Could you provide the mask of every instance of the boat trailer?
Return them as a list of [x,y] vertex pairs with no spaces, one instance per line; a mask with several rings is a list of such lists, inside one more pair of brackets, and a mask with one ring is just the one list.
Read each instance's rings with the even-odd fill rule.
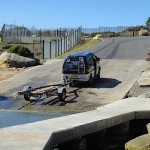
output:
[[45,97],[47,98],[53,96],[58,96],[59,101],[64,102],[66,98],[66,89],[69,88],[69,84],[67,80],[63,83],[65,84],[57,84],[44,86],[36,88],[32,88],[31,86],[25,86],[23,89],[23,91],[20,91],[18,92],[18,96],[24,96],[24,98],[26,101],[30,101],[31,96],[32,97],[35,97],[40,98]]

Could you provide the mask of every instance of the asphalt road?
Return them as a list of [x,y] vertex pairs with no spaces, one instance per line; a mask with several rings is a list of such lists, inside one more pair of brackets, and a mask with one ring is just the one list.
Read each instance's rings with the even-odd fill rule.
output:
[[31,102],[28,102],[23,99],[16,96],[16,92],[23,89],[24,85],[29,85],[33,87],[37,87],[50,84],[57,83],[61,83],[62,81],[61,67],[64,59],[53,60],[41,66],[35,67],[24,72],[11,78],[6,81],[0,82],[0,109],[5,109],[31,111],[57,112],[66,112],[70,113],[88,111],[112,102],[123,99],[126,94],[132,86],[137,79],[138,79],[142,72],[146,67],[147,63],[144,59],[147,57],[146,54],[149,50],[150,46],[150,37],[128,37],[122,38],[109,38],[104,40],[103,42],[84,50],[87,51],[91,51],[101,58],[101,64],[102,70],[101,75],[101,79],[98,81],[95,80],[91,88],[84,85],[79,85],[75,87],[69,89],[67,96],[66,103],[59,102],[57,98],[37,99]]
[[127,59],[138,60],[142,59],[142,60],[146,58],[147,57],[146,55],[149,50],[150,52],[150,37],[120,37],[116,38],[112,38],[104,39],[104,41],[103,42],[96,45],[91,48],[88,48],[84,51],[91,51],[95,53],[95,54],[101,58],[106,59]]

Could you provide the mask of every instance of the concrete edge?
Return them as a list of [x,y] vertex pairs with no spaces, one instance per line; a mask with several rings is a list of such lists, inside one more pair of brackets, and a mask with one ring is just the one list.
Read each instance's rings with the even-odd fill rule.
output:
[[44,150],[47,150],[51,148],[56,144],[62,143],[67,141],[72,140],[77,138],[82,137],[89,134],[100,131],[107,128],[123,123],[127,121],[129,121],[135,119],[135,112],[130,112],[128,113],[119,115],[121,116],[116,116],[109,118],[105,118],[107,119],[100,120],[86,124],[81,125],[71,128],[66,129],[64,130],[60,130],[52,133],[52,134],[49,139],[44,148]]

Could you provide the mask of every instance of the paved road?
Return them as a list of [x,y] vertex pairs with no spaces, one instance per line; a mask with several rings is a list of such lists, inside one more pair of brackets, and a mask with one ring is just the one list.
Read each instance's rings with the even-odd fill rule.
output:
[[101,43],[96,45],[91,49],[91,48],[86,49],[85,51],[91,51],[95,53],[100,57],[106,59],[123,59],[142,60],[146,58],[147,56],[147,52],[150,51],[150,37],[119,37],[117,38],[110,38],[103,40],[105,41]]
[[138,37],[136,38],[123,38],[105,39],[105,41],[90,48],[85,50],[95,52],[98,56],[102,58],[101,62],[102,68],[102,72],[100,81],[95,81],[90,88],[83,85],[76,87],[70,89],[65,103],[61,103],[55,98],[51,99],[37,100],[32,102],[28,102],[21,98],[16,97],[16,91],[20,90],[26,85],[30,85],[34,87],[46,85],[54,83],[58,83],[62,82],[61,67],[64,59],[53,60],[48,62],[44,65],[33,68],[19,75],[13,77],[5,81],[0,82],[0,108],[3,109],[25,110],[40,111],[67,112],[71,113],[74,112],[78,112],[90,110],[103,105],[122,99],[140,75],[145,68],[147,64],[144,60],[149,49],[150,45],[150,37]]

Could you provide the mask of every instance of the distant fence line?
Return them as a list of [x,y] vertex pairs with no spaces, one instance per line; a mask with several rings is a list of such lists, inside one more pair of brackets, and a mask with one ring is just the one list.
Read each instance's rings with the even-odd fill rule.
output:
[[114,33],[122,32],[129,28],[132,28],[129,26],[121,26],[117,27],[105,27],[91,28],[82,28],[82,32],[85,33],[95,33],[108,32],[116,32]]
[[[34,27],[30,28],[32,29],[25,28],[27,27],[22,27],[15,25],[10,25],[4,24],[2,28],[2,41],[10,43],[32,43],[34,39],[35,40],[38,41],[45,40],[49,40],[52,38],[56,37],[60,38],[66,36],[67,33],[68,35],[68,32],[75,32],[73,31],[77,29],[75,28],[65,28],[53,29],[49,29],[39,30]],[[120,33],[120,36],[127,36],[127,35],[122,33],[125,33],[123,32],[130,28],[134,28],[136,27],[126,26],[120,26],[116,27],[107,27],[89,28],[84,28],[80,27],[81,29],[82,36],[86,35],[87,34],[97,33],[112,32],[116,33],[117,36],[117,33]]]
[[47,29],[41,30],[41,29],[39,30],[35,28],[33,28],[29,29],[25,27],[21,27],[16,25],[10,25],[4,24],[2,28],[2,39],[4,42],[13,43],[32,43],[34,39],[35,40],[43,40],[48,39],[55,37],[61,37],[66,36],[67,32],[72,32],[76,29],[74,28],[67,28],[51,29]]
[[8,25],[4,24],[2,28],[2,41],[5,42],[12,44],[22,44],[28,48],[35,54],[42,56],[43,59],[52,58],[60,55],[66,52],[72,48],[79,42],[81,38],[85,36],[92,37],[99,33],[103,38],[107,37],[126,36],[138,36],[139,34],[139,30],[140,30],[142,26],[137,26],[133,27],[129,26],[107,27],[89,28],[81,28],[83,27],[75,28],[65,28],[53,29],[37,30],[34,26],[30,29],[27,28],[14,25]]

